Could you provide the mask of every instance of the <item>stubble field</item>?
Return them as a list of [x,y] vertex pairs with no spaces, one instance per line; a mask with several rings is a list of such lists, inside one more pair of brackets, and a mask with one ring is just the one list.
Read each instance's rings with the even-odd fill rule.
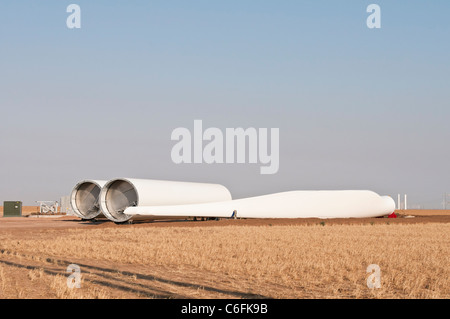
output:
[[[30,218],[1,218],[0,223],[0,298],[427,298],[450,298],[450,215],[432,216],[418,214],[416,218],[341,220],[228,220],[199,222],[187,221],[146,222],[133,225],[116,225],[107,221],[94,223],[81,221],[68,217],[50,219]],[[69,264],[79,265],[81,272],[81,288],[69,288],[67,284],[69,274],[66,270]],[[374,264],[380,269],[380,288],[369,288],[367,267]]]

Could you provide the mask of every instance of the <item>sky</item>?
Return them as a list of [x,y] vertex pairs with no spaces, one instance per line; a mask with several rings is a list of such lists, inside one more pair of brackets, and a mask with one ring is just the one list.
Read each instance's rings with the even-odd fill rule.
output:
[[[55,1],[0,1],[0,201],[18,200],[33,206],[38,200],[56,200],[69,194],[76,183],[83,179],[141,178],[218,183],[227,187],[235,198],[293,190],[368,189],[397,199],[397,194],[407,194],[410,208],[442,208],[443,193],[450,192],[450,1],[375,1],[230,0],[224,1]],[[201,120],[204,128],[279,128],[279,170],[274,174],[260,174],[261,163],[175,164],[170,155],[176,141],[170,140],[174,128],[183,127],[193,131],[194,120]],[[367,5],[377,3],[381,10],[381,29],[367,28]],[[81,28],[68,29],[66,21],[70,14],[66,10],[71,3],[81,7]]]

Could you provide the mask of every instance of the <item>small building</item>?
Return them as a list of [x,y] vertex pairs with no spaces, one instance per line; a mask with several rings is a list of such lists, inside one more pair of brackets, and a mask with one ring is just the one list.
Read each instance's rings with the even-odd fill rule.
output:
[[20,201],[4,201],[3,206],[3,217],[21,217],[22,215],[22,202]]

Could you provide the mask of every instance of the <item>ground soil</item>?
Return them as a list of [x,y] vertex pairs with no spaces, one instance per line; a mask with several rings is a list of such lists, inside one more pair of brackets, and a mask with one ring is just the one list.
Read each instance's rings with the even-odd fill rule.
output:
[[182,227],[215,226],[226,226],[230,225],[245,226],[286,225],[300,225],[319,224],[324,223],[328,225],[339,224],[372,224],[389,222],[406,224],[415,223],[444,222],[450,222],[450,210],[404,210],[395,212],[398,218],[389,218],[385,217],[375,218],[344,218],[326,219],[310,218],[288,219],[240,219],[200,220],[194,221],[193,219],[167,220],[154,220],[132,221],[132,224],[116,224],[105,218],[98,218],[92,221],[82,221],[79,217],[59,215],[38,215],[30,214],[25,217],[6,217],[0,218],[0,230],[16,231],[31,230],[56,229],[79,228],[122,227]]

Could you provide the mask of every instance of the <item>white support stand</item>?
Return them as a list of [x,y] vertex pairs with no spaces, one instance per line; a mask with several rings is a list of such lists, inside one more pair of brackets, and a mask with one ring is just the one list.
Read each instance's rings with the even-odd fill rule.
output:
[[40,209],[40,214],[56,214],[58,211],[58,207],[59,205],[57,201],[37,201],[35,202],[39,203]]

